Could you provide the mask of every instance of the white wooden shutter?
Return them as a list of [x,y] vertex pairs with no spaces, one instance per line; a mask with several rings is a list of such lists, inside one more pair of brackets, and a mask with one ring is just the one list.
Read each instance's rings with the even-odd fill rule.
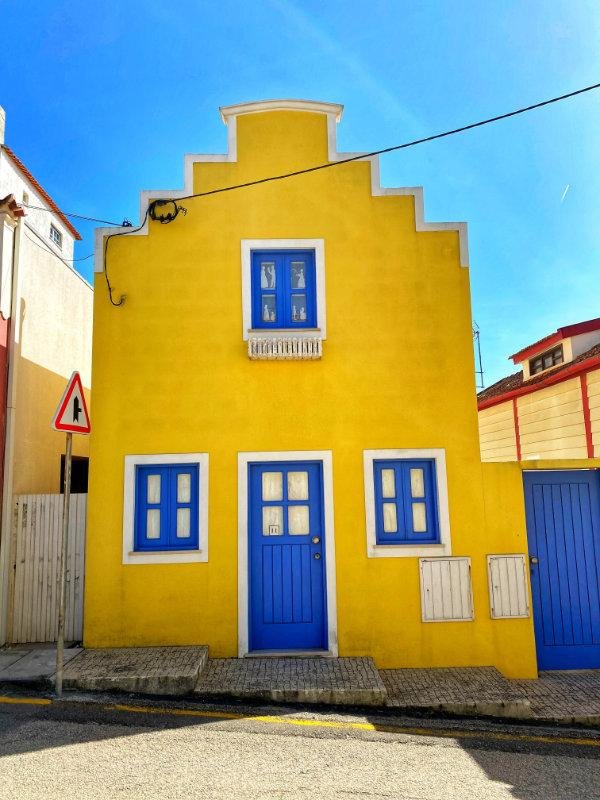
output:
[[528,597],[526,571],[526,558],[524,554],[512,554],[510,555],[488,555],[488,577],[491,617],[495,619],[528,617],[530,613]]
[[462,557],[450,557],[446,558],[423,558],[419,559],[420,569],[422,622],[447,621],[466,621],[474,618],[470,568],[470,558]]

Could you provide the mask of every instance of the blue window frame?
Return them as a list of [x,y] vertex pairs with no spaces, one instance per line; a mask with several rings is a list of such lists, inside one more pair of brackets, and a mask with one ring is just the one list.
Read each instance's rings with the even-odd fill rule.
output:
[[158,465],[136,465],[135,480],[134,549],[140,551],[186,550],[197,549],[199,540],[198,517],[199,489],[199,464],[156,464]]
[[252,328],[278,329],[311,328],[316,327],[316,283],[315,252],[310,250],[296,251],[252,251]]
[[373,465],[374,471],[376,538],[377,544],[434,544],[440,542],[440,532],[437,502],[437,483],[434,459],[394,460],[376,460]]

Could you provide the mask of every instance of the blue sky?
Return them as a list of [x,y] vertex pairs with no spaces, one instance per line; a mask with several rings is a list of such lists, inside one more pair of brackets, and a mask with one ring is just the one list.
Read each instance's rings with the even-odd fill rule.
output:
[[[182,186],[184,152],[224,152],[227,138],[216,108],[220,105],[265,98],[294,97],[340,102],[346,105],[337,143],[344,150],[373,150],[441,131],[600,81],[600,4],[595,0],[445,0],[409,2],[402,0],[268,0],[203,2],[199,0],[64,1],[15,3],[0,0],[0,52],[4,53],[0,103],[7,111],[6,140],[64,209],[110,220],[137,219],[139,189]],[[424,185],[427,220],[467,220],[469,225],[473,314],[480,327],[487,384],[512,370],[506,356],[559,326],[600,315],[600,236],[599,91],[482,129],[386,156],[382,160],[382,178],[385,185]],[[92,225],[74,222],[84,237],[75,254],[80,257],[92,252]],[[92,259],[76,264],[85,277],[91,278]]]

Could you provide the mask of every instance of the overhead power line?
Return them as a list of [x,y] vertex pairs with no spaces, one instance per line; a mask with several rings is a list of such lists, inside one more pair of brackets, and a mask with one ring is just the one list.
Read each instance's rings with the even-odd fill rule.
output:
[[396,151],[457,134],[506,119],[595,90],[600,88],[600,82],[586,87],[508,112],[443,132],[414,140],[401,144],[365,153],[359,154],[333,162],[329,162],[303,169],[220,188],[214,189],[177,198],[177,200],[184,200],[202,197],[293,177],[325,169],[337,167],[339,165]]
[[[120,226],[121,223],[101,219],[72,212],[66,212],[61,209],[61,213],[65,216],[79,219],[87,221],[97,222],[113,226]],[[24,203],[20,203],[19,205],[28,209],[45,211],[49,213],[55,213],[52,209],[32,205]]]
[[74,263],[75,262],[84,261],[94,256],[94,252],[88,255],[83,257],[69,259],[56,252],[52,250],[48,247],[37,242],[31,237],[27,236],[28,240],[36,246],[42,250],[58,258],[64,262]]
[[[333,162],[328,162],[306,168],[242,183],[191,194],[173,199],[156,199],[149,204],[141,224],[136,227],[129,226],[125,229],[106,236],[104,243],[104,271],[110,302],[116,306],[121,306],[126,298],[123,294],[118,301],[114,300],[106,263],[109,242],[112,238],[139,232],[144,226],[149,216],[156,220],[166,223],[173,221],[181,211],[186,212],[183,208],[177,205],[177,201],[194,199],[268,183],[339,166],[343,164],[374,157],[380,155],[405,149],[468,131],[507,119],[596,90],[600,87],[600,82],[591,85],[501,114],[439,133],[413,140],[400,144],[352,156]],[[118,226],[119,224],[73,213],[63,212],[67,216]],[[172,211],[161,214],[156,211],[167,204],[173,207]]]

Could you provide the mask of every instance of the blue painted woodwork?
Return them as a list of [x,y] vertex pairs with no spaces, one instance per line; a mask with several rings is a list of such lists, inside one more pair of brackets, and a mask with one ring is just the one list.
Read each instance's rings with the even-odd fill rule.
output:
[[525,499],[529,555],[539,561],[530,565],[536,645],[539,669],[600,668],[600,474],[596,469],[570,471],[537,471],[524,473]]
[[302,251],[252,251],[252,328],[280,329],[311,328],[316,327],[316,275],[314,251]]
[[[171,465],[160,464],[156,465],[136,465],[135,477],[134,551],[156,551],[197,549],[199,540],[198,517],[199,487],[199,464],[177,464]],[[189,509],[190,515],[189,537],[177,537],[177,509]],[[160,535],[156,538],[149,538],[147,527],[147,510],[158,510],[160,514]],[[188,475],[190,480],[190,498],[188,502],[178,501],[178,479],[179,475]],[[160,496],[157,502],[152,502],[148,496],[148,480],[149,476],[158,476],[160,480]]]
[[[327,650],[328,645],[323,501],[322,466],[320,462],[270,462],[249,465],[249,646],[251,651]],[[308,500],[289,500],[287,482],[288,472],[308,471]],[[291,534],[288,522],[288,512],[292,506],[309,506],[309,528],[306,534]],[[280,500],[263,500],[262,477],[265,472],[282,472],[282,496]],[[281,507],[283,523],[277,534],[273,526],[266,527],[272,531],[270,535],[263,534],[263,509],[270,506]]]
[[[375,460],[373,465],[374,473],[376,540],[377,544],[424,544],[439,543],[440,535],[437,496],[437,484],[435,459],[393,459],[391,460]],[[396,532],[384,531],[384,504],[393,504],[396,509]],[[415,530],[413,511],[413,504],[425,504],[426,530]],[[411,490],[411,469],[423,469],[423,493],[414,494]],[[383,497],[383,470],[394,470],[394,492],[389,492],[389,496]]]

